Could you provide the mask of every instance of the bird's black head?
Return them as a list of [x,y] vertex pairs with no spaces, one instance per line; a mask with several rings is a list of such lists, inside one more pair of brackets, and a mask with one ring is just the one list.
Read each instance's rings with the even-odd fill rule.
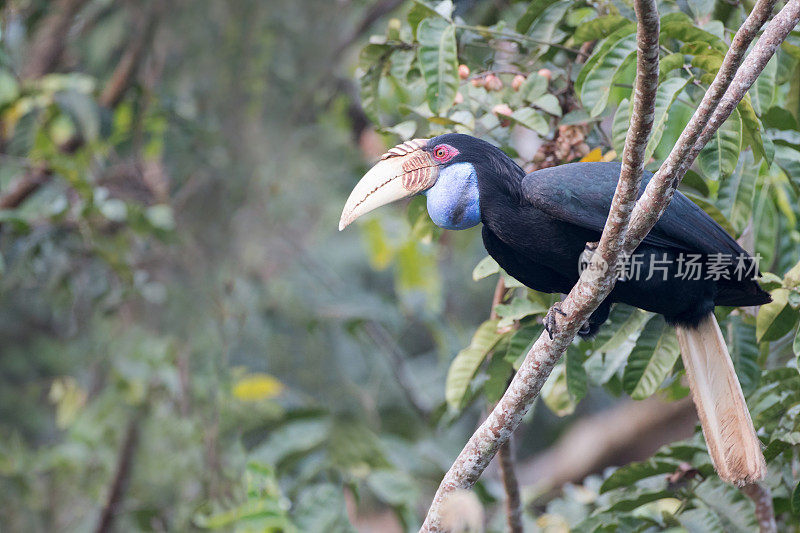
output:
[[468,135],[449,133],[428,140],[418,139],[404,143],[393,148],[382,157],[380,162],[365,175],[353,191],[345,207],[340,223],[340,230],[359,216],[380,206],[411,195],[421,193],[426,195],[429,215],[436,224],[447,229],[465,229],[476,225],[481,219],[480,210],[481,196],[495,191],[516,197],[524,172],[501,150],[487,142]]
[[447,150],[441,151],[442,146],[455,148],[456,152],[452,157],[442,163],[446,165],[456,163],[470,163],[479,171],[479,180],[485,177],[521,179],[525,172],[507,155],[499,148],[483,140],[469,135],[456,133],[448,133],[430,139],[425,149],[435,155],[438,147],[442,155],[447,154]]

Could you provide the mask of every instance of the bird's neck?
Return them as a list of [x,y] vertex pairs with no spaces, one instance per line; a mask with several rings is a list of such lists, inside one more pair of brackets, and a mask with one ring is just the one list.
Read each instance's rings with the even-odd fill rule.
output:
[[522,197],[521,182],[525,175],[524,170],[509,157],[498,149],[492,156],[481,162],[478,172],[481,199],[494,198],[506,200],[516,205],[520,204]]

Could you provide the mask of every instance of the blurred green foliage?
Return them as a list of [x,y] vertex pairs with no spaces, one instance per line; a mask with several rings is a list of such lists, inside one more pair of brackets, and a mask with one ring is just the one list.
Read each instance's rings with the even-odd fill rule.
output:
[[[345,531],[388,508],[407,531],[417,528],[428,497],[488,402],[496,401],[541,327],[539,318],[554,300],[506,280],[511,292],[494,321],[486,322],[497,265],[485,257],[478,231],[444,232],[432,225],[419,198],[403,209],[386,209],[340,235],[334,229],[346,195],[378,151],[399,140],[456,130],[482,136],[531,165],[511,131],[531,130],[546,147],[566,126],[582,131],[574,144],[620,152],[630,100],[632,13],[626,2],[404,2],[382,20],[370,1],[112,2],[108,0],[23,0],[5,3],[0,41],[0,202],[26,182],[35,185],[22,201],[0,208],[0,515],[8,531],[95,530],[134,530]],[[686,191],[726,227],[754,243],[775,301],[754,315],[740,311],[720,313],[733,357],[767,450],[775,505],[784,526],[793,520],[791,468],[797,454],[799,248],[798,36],[793,36],[685,181]],[[643,466],[632,465],[557,494],[533,495],[528,508],[545,512],[532,527],[628,527],[635,529],[746,524],[753,512],[735,491],[714,481],[701,441],[668,446]],[[604,408],[618,396],[678,398],[686,394],[671,331],[656,317],[619,305],[595,341],[576,343],[549,381],[538,409],[520,448],[528,455],[552,442],[566,423],[557,417]],[[657,166],[681,132],[745,9],[723,2],[660,3],[664,52],[655,133],[648,150]],[[66,6],[74,7],[60,54],[45,72],[29,73],[43,27]],[[495,70],[504,87],[493,92],[458,77],[458,63],[469,65],[474,79]],[[145,48],[117,99],[107,95],[138,42]],[[503,491],[489,475],[476,488],[483,504],[496,510]],[[703,475],[676,485],[665,478],[685,461]],[[582,42],[597,42],[582,65],[574,60]],[[501,529],[502,517],[493,512],[489,529]],[[518,91],[512,88],[515,73],[526,76]],[[503,103],[512,110],[509,119],[494,109]]]

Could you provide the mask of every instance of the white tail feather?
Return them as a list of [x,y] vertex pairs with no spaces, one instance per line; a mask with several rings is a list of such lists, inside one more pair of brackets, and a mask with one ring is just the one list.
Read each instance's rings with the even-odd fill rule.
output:
[[723,337],[714,315],[710,314],[695,328],[677,327],[677,334],[690,387],[703,432],[712,461],[721,479],[739,486],[762,480],[767,470],[760,443],[757,437],[729,354]]

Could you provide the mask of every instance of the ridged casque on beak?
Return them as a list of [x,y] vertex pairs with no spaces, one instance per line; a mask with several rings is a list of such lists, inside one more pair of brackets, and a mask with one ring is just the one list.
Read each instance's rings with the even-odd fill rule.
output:
[[428,143],[428,139],[413,139],[396,146],[383,155],[378,163],[360,180],[351,193],[344,207],[339,224],[340,231],[359,217],[377,208],[395,201],[411,196],[428,189],[434,185],[438,177],[439,167],[430,154],[424,150]]

